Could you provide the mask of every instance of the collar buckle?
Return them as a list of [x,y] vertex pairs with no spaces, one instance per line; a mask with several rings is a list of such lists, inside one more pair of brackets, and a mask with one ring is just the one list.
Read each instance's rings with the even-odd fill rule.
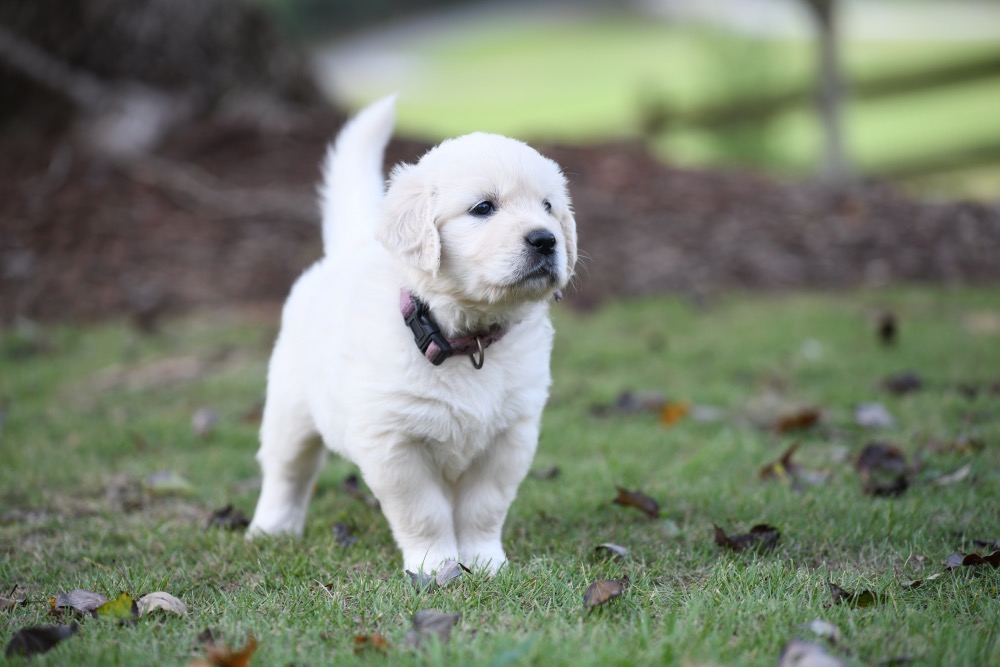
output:
[[415,344],[426,357],[428,349],[433,343],[438,349],[440,353],[428,358],[435,366],[439,365],[452,355],[452,346],[441,332],[431,315],[427,305],[415,297],[411,297],[415,308],[404,317],[404,321],[414,334]]

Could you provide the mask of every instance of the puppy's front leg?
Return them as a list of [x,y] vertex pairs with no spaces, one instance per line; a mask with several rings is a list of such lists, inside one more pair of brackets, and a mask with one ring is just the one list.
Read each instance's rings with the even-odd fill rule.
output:
[[368,462],[359,461],[366,482],[378,500],[392,530],[395,539],[403,554],[404,569],[414,573],[435,571],[445,562],[457,559],[458,554],[452,514],[452,492],[430,460],[423,444],[405,442],[394,445],[389,456]]
[[527,419],[512,426],[495,441],[459,479],[455,505],[455,523],[461,563],[494,573],[507,562],[501,539],[502,529],[508,510],[516,495],[517,489],[529,470],[538,441],[538,424],[536,419]]

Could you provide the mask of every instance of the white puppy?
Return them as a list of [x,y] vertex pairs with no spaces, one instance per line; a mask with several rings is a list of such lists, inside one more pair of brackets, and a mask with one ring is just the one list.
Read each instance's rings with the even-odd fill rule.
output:
[[387,517],[407,570],[429,572],[452,560],[494,572],[506,562],[500,534],[506,515],[533,458],[550,380],[549,362],[553,336],[547,304],[571,278],[576,260],[576,232],[565,180],[558,166],[522,142],[481,132],[443,142],[414,165],[395,166],[386,191],[382,169],[383,151],[393,130],[395,102],[391,96],[368,107],[344,128],[326,158],[322,213],[325,256],[297,281],[284,308],[282,328],[271,359],[258,458],[264,474],[250,534],[301,533],[312,488],[328,448],[357,464]]

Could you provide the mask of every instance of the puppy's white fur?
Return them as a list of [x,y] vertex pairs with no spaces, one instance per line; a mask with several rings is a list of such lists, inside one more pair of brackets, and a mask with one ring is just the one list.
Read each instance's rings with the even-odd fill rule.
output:
[[[322,209],[325,257],[305,272],[293,288],[284,309],[282,326],[270,364],[259,454],[264,483],[249,534],[301,533],[312,488],[328,448],[357,464],[388,520],[408,571],[432,571],[451,559],[494,572],[506,562],[500,532],[509,508],[533,458],[550,380],[549,363],[553,332],[548,316],[548,299],[571,278],[576,260],[576,232],[565,180],[557,165],[519,141],[482,132],[446,141],[426,154],[417,164],[396,166],[385,191],[381,163],[394,123],[395,99],[387,97],[363,111],[342,130],[326,159]],[[455,356],[434,367],[419,351],[399,309],[400,290],[406,288],[427,304],[445,336],[451,338],[503,326],[507,335],[486,350],[485,365],[478,371],[467,357]],[[527,238],[539,229],[552,235],[555,245],[542,254]],[[496,206],[488,216],[471,210],[485,200]]]

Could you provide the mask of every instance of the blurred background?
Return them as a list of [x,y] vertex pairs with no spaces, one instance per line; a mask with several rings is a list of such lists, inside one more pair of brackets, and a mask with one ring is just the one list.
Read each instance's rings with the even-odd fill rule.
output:
[[206,306],[281,300],[295,276],[320,253],[314,190],[320,156],[345,115],[390,92],[399,91],[399,139],[390,148],[388,161],[413,160],[441,138],[480,129],[527,140],[563,165],[570,179],[586,261],[571,306],[587,309],[615,297],[673,291],[700,301],[723,289],[877,286],[906,282],[996,283],[1000,272],[1000,3],[980,0],[582,0],[576,2],[423,0],[3,0],[0,11],[0,323],[130,316],[140,328],[154,329],[160,315]]

